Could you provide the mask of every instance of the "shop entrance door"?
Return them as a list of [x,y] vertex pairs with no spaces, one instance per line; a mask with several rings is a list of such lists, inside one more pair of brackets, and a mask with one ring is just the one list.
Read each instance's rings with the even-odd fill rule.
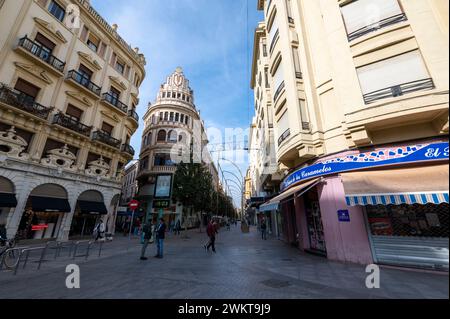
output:
[[320,208],[318,197],[317,190],[314,188],[305,195],[305,202],[307,225],[310,244],[310,249],[313,251],[326,256],[326,246]]

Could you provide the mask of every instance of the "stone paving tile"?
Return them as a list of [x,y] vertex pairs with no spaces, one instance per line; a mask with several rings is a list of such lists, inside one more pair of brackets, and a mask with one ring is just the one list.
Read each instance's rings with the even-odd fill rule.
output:
[[[206,235],[195,230],[187,232],[187,238],[174,236],[169,234],[165,244],[165,258],[161,260],[150,257],[148,261],[139,261],[140,244],[137,239],[130,240],[125,237],[117,237],[114,242],[105,244],[102,257],[92,256],[87,261],[82,258],[77,259],[61,258],[47,261],[39,272],[32,267],[22,270],[15,277],[9,272],[0,272],[0,298],[115,298],[119,299],[134,298],[221,299],[273,299],[328,298],[448,298],[448,276],[442,275],[383,268],[381,276],[381,289],[368,290],[365,286],[365,266],[334,262],[315,256],[306,255],[276,239],[261,241],[254,230],[248,234],[242,234],[238,228],[233,228],[231,232],[221,231],[217,239],[217,254],[208,253],[201,247],[206,241]],[[76,262],[81,268],[81,289],[68,290],[65,286],[65,265]],[[153,256],[156,246],[150,245],[147,251],[147,256]]]

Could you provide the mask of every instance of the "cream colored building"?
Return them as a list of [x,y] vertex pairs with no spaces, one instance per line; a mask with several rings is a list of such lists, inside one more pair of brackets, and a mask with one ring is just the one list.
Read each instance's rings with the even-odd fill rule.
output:
[[23,239],[66,239],[70,236],[89,235],[97,219],[102,218],[113,231],[115,208],[120,196],[123,167],[133,158],[134,150],[129,144],[131,137],[138,127],[139,118],[135,110],[138,103],[139,88],[145,76],[145,58],[137,49],[133,49],[118,35],[118,25],[111,26],[90,5],[87,0],[7,0],[0,3],[0,78],[0,193],[10,199],[1,203],[0,224],[6,224],[9,238],[17,234]]
[[[255,100],[261,100],[260,88],[257,83],[263,64],[268,70],[268,98],[273,114],[273,129],[276,146],[276,155],[279,171],[287,175],[280,186],[282,192],[279,197],[262,207],[263,211],[277,209],[287,216],[297,215],[297,220],[284,221],[283,237],[305,250],[315,250],[333,259],[362,262],[402,263],[378,255],[380,240],[371,227],[367,232],[364,225],[372,217],[371,207],[351,201],[351,195],[358,195],[366,204],[368,194],[349,194],[349,177],[344,173],[338,174],[324,164],[335,162],[344,163],[351,158],[359,163],[357,158],[379,165],[390,156],[398,156],[396,168],[403,169],[402,162],[410,152],[422,150],[426,147],[444,147],[437,155],[448,154],[448,99],[449,77],[448,41],[449,29],[448,0],[360,0],[352,1],[330,0],[315,1],[303,0],[259,0],[257,9],[264,12],[264,20],[256,30],[252,86],[255,90]],[[433,207],[428,201],[423,206],[438,211],[448,203],[448,187],[440,180],[430,183],[432,189],[419,189],[414,192],[406,187],[395,192],[412,198],[423,191],[426,196],[436,195]],[[365,248],[342,244],[346,239],[338,236],[342,224],[336,222],[336,211],[350,211],[355,236],[366,240]],[[412,236],[424,246],[424,251],[441,244],[437,238],[443,234],[433,236],[438,243],[424,243],[423,236]],[[381,197],[393,193],[387,186],[377,189],[373,184],[370,189]],[[404,237],[395,235],[389,237],[393,248],[403,243]],[[257,105],[255,125],[263,120]],[[386,170],[386,185],[389,185],[390,170]],[[311,180],[310,176],[320,176],[326,180]],[[308,169],[318,167],[315,172],[306,173]],[[416,177],[421,176],[418,168]]]
[[[140,188],[139,197],[146,202],[147,216],[160,213],[160,209],[152,207],[155,193],[155,186],[158,176],[171,176],[171,188],[173,183],[173,175],[176,170],[176,164],[182,161],[186,163],[190,161],[191,148],[194,155],[193,161],[207,164],[213,179],[213,184],[218,186],[218,172],[212,160],[212,156],[206,146],[208,142],[204,125],[194,101],[194,93],[189,84],[189,80],[185,77],[182,68],[178,67],[166,80],[161,86],[154,103],[150,104],[144,118],[144,128],[140,158],[140,163],[138,177]],[[170,189],[168,191],[165,197],[169,198],[169,206],[163,208],[163,216],[167,217],[167,221],[181,219],[183,208],[181,204],[170,200],[171,194]],[[192,227],[198,219],[197,215],[191,213],[186,219],[187,227]]]

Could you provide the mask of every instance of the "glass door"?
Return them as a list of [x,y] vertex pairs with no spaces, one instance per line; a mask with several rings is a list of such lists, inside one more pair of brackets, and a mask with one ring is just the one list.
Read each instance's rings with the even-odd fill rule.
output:
[[305,196],[306,217],[311,250],[314,250],[326,254],[326,246],[320,208],[317,193],[318,192],[314,189]]

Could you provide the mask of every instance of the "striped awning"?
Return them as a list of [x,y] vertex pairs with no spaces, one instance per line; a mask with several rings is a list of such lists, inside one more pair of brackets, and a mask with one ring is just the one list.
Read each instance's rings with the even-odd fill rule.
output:
[[346,195],[346,201],[348,206],[382,205],[386,205],[419,204],[425,205],[430,203],[435,204],[449,203],[449,193],[441,192],[436,192],[432,193],[426,192],[428,193],[421,193],[387,194],[370,194]]

